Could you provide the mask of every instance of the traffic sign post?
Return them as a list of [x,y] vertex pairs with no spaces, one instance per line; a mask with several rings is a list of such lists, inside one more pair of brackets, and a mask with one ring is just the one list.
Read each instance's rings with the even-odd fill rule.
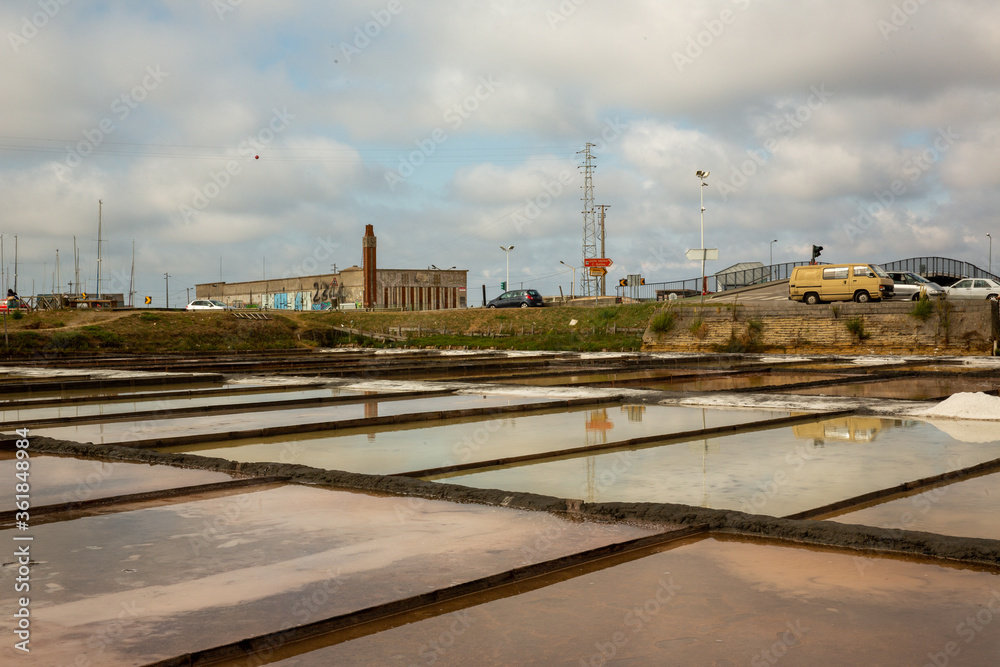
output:
[[686,258],[693,261],[712,260],[718,260],[718,249],[690,249],[686,251]]

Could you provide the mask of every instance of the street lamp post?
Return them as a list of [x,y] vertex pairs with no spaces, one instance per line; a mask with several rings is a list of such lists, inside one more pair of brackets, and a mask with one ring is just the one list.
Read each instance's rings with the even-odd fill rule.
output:
[[575,299],[575,271],[577,267],[572,266],[561,260],[560,261],[561,264],[565,265],[573,270],[573,276],[571,284],[571,299]]
[[705,254],[704,231],[704,214],[705,210],[704,203],[704,192],[703,188],[708,186],[705,180],[709,175],[709,171],[697,170],[696,175],[701,181],[701,245],[700,245],[702,257],[702,301],[704,301],[704,296],[707,290],[707,279],[705,273]]
[[509,286],[509,253],[513,250],[514,246],[510,245],[511,246],[500,246],[503,251],[505,251],[506,257],[506,275],[505,286]]
[[991,265],[992,251],[992,239],[991,234],[987,231],[986,235],[989,239],[989,251],[988,268],[988,272],[992,275]]
[[778,242],[778,241],[779,240],[775,239],[769,243],[769,265],[773,266],[773,243]]

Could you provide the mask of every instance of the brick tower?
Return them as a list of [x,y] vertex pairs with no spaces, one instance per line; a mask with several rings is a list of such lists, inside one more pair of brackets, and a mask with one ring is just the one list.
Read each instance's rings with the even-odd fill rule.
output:
[[363,241],[363,304],[364,308],[374,308],[376,304],[377,300],[376,263],[376,246],[377,244],[373,229],[373,225],[367,224]]

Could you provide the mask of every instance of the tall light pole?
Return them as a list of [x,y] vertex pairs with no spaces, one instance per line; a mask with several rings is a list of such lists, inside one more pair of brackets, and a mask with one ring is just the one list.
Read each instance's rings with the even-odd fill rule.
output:
[[989,239],[989,248],[988,271],[992,276],[991,263],[992,252],[991,248],[992,244],[992,239],[991,234],[987,231],[986,235]]
[[565,265],[573,270],[573,276],[571,284],[571,299],[575,299],[575,271],[577,267],[572,266],[561,260],[560,261],[561,264]]
[[509,254],[514,248],[513,244],[509,246],[500,246],[503,251],[505,251],[506,257],[506,269],[505,292],[509,285]]
[[698,170],[695,175],[701,180],[701,245],[700,245],[702,257],[702,276],[703,280],[702,287],[702,302],[707,289],[707,281],[705,273],[705,255],[704,230],[704,214],[705,210],[704,203],[704,192],[703,188],[708,186],[705,180],[709,175],[710,171]]
[[775,239],[769,243],[769,265],[773,265],[773,243],[779,242],[777,241],[779,240]]

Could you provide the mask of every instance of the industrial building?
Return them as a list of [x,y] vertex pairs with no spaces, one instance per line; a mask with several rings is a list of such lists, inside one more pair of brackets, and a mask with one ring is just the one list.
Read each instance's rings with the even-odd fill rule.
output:
[[350,267],[332,273],[232,283],[216,282],[196,285],[196,297],[200,299],[216,299],[235,308],[255,307],[282,310],[320,310],[357,307],[381,309],[420,310],[433,310],[463,308],[467,306],[467,269],[378,269],[376,265],[376,239],[372,225],[367,225],[363,243],[363,265]]

